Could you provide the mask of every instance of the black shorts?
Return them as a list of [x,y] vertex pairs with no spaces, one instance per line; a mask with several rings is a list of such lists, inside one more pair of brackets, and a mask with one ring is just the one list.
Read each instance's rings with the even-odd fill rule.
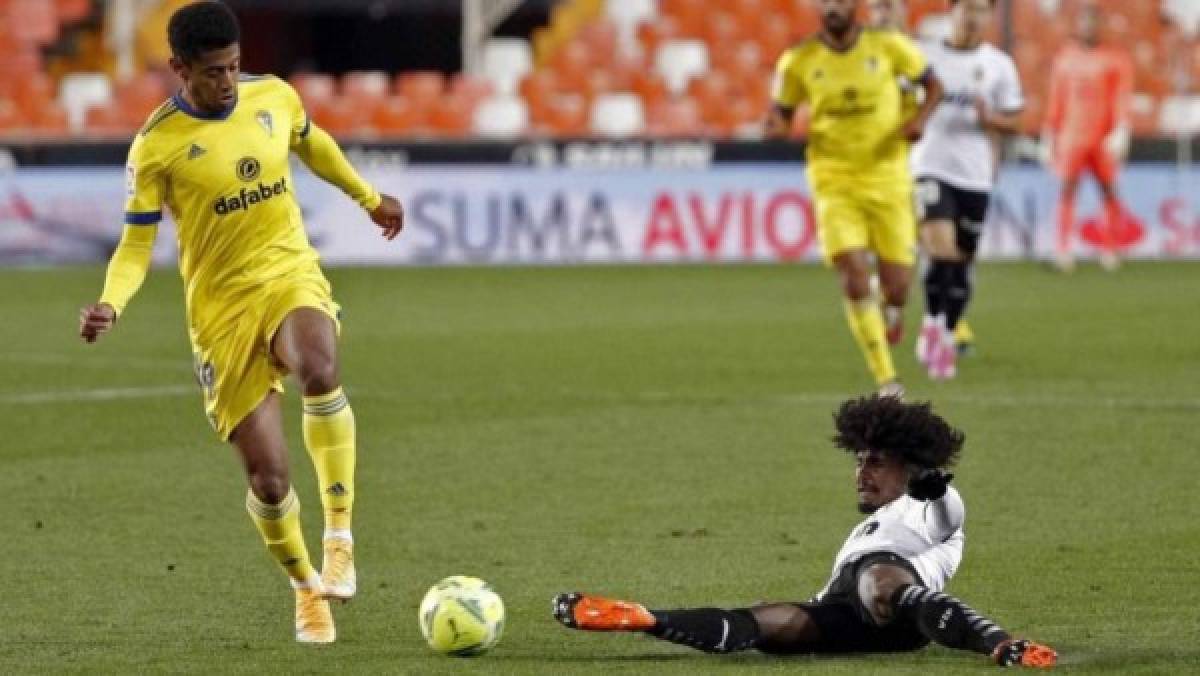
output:
[[912,651],[925,647],[929,642],[912,620],[897,618],[883,628],[876,625],[857,595],[858,575],[873,563],[886,563],[900,566],[911,572],[919,584],[923,584],[919,575],[909,562],[896,554],[882,552],[867,555],[850,565],[844,567],[822,600],[796,603],[800,608],[804,609],[820,630],[821,640],[815,643],[808,642],[794,646],[769,645],[760,647],[760,651],[775,654],[792,654],[898,652]]
[[952,222],[955,228],[957,245],[960,251],[970,256],[976,253],[988,211],[991,193],[961,189],[939,179],[930,177],[918,177],[915,190],[918,214],[918,221],[922,223],[933,220],[946,220]]

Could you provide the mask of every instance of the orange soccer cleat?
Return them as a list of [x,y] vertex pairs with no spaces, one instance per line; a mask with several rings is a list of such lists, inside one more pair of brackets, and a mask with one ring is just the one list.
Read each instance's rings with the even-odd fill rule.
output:
[[1057,664],[1057,652],[1051,648],[1025,639],[1010,639],[998,645],[991,655],[997,665],[1005,667],[1012,666],[1022,666],[1036,668],[1051,668]]
[[558,594],[553,600],[553,614],[558,621],[569,628],[593,631],[645,631],[653,628],[657,622],[654,616],[640,604],[632,602],[608,599],[574,592]]

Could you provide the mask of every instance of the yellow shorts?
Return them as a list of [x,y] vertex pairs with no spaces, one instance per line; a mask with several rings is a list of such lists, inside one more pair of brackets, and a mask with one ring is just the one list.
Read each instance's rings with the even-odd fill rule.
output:
[[332,319],[340,334],[339,306],[332,299],[330,284],[315,267],[313,271],[276,280],[244,303],[232,304],[225,313],[215,313],[224,324],[222,331],[207,344],[200,344],[193,339],[193,351],[196,377],[203,390],[206,413],[210,422],[222,440],[228,440],[237,424],[253,411],[270,391],[282,392],[286,369],[273,358],[271,345],[274,335],[288,314],[297,308],[310,307],[322,311]]
[[818,230],[826,263],[831,264],[836,256],[844,252],[857,249],[866,249],[874,252],[881,261],[911,266],[916,260],[917,227],[915,220],[912,181],[907,179],[893,181],[833,179],[811,180],[815,205]]

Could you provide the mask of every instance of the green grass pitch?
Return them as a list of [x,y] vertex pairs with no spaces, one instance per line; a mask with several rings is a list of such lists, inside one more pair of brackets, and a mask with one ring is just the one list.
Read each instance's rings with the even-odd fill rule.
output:
[[[179,281],[174,270],[155,271],[115,332],[93,347],[75,338],[77,307],[99,292],[101,268],[0,271],[0,402],[5,440],[0,446],[0,501],[5,518],[0,673],[583,673],[720,674],[731,673],[958,674],[992,669],[976,656],[935,648],[900,656],[778,659],[752,653],[716,658],[638,636],[571,633],[552,622],[548,602],[554,592],[579,589],[635,598],[654,608],[804,599],[823,585],[837,547],[855,522],[851,462],[830,447],[830,413],[838,401],[871,386],[843,320],[832,274],[817,267],[694,267],[330,270],[345,316],[342,370],[360,426],[357,522],[360,597],[335,609],[340,642],[324,649],[292,644],[290,592],[243,512],[244,481],[234,455],[210,433],[192,380]],[[1029,265],[984,265],[971,318],[980,346],[952,384],[929,384],[912,359],[911,334],[896,357],[913,399],[929,398],[969,439],[956,481],[967,503],[967,550],[950,590],[1006,627],[1058,647],[1067,673],[1195,673],[1200,667],[1196,489],[1200,468],[1200,265],[1135,263],[1113,276],[1088,268],[1064,278]],[[508,604],[508,634],[492,654],[468,661],[434,656],[420,640],[415,609],[429,584],[456,572],[491,581]],[[316,551],[320,517],[311,467],[299,440],[298,403],[293,390],[287,400],[295,482],[304,504],[310,546]]]

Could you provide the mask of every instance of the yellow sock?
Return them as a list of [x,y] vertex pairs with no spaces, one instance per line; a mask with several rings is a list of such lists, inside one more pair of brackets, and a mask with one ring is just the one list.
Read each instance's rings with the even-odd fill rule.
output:
[[246,506],[252,520],[261,534],[270,554],[283,568],[296,586],[307,586],[318,577],[311,564],[304,541],[299,518],[300,505],[294,490],[289,489],[289,493],[280,504],[274,505],[264,503],[250,490],[247,495]]
[[306,446],[316,469],[325,515],[326,537],[338,536],[350,539],[356,455],[356,443],[355,418],[341,387],[325,394],[303,398],[303,434]]
[[886,330],[882,312],[878,303],[873,299],[869,298],[861,301],[845,300],[844,304],[846,317],[852,333],[864,355],[869,369],[877,383],[881,385],[895,379],[896,375],[886,337]]

